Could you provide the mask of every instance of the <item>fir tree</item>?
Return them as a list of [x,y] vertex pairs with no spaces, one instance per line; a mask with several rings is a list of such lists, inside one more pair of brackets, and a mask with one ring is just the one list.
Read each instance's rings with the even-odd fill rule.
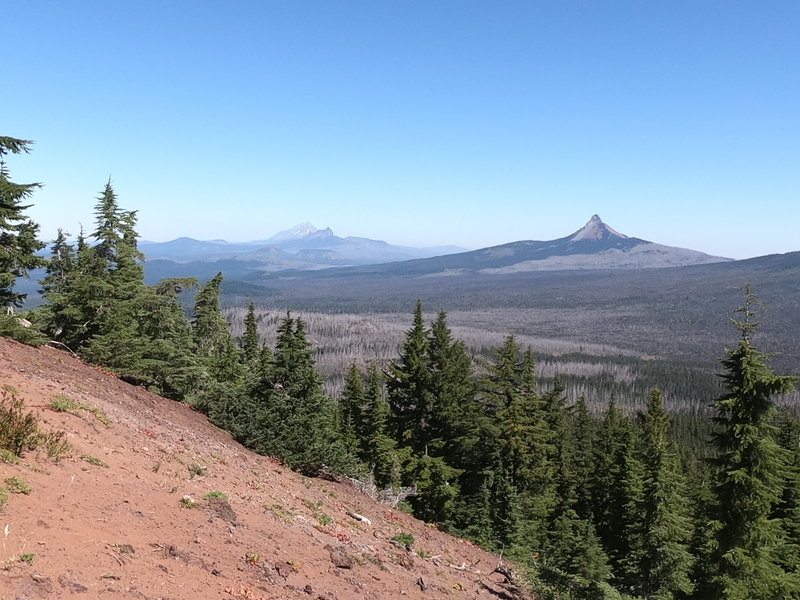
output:
[[337,425],[336,409],[332,400],[323,394],[322,381],[316,369],[311,346],[307,339],[304,322],[288,314],[278,327],[278,337],[270,369],[264,373],[265,379],[258,381],[251,390],[247,413],[240,416],[247,421],[241,424],[239,430],[246,444],[260,453],[279,457],[290,466],[310,475],[315,475],[326,469],[334,473],[344,472],[353,467],[353,457],[344,446]]
[[365,396],[364,385],[360,370],[354,362],[349,368],[345,377],[345,385],[338,404],[339,412],[339,420],[344,444],[352,454],[357,455],[363,460],[364,455],[368,454],[368,440],[361,437],[364,429],[362,413],[365,409]]
[[[611,575],[608,558],[604,551],[591,521],[579,514],[576,509],[579,503],[578,487],[581,482],[578,472],[578,445],[583,441],[571,434],[566,424],[567,416],[563,408],[563,384],[557,380],[553,390],[546,395],[548,419],[555,427],[551,453],[553,466],[552,489],[544,506],[550,508],[545,524],[546,528],[540,535],[541,540],[534,549],[534,556],[539,555],[541,560],[537,561],[544,579],[554,581],[561,579],[585,582],[606,582]],[[586,594],[592,597],[591,584]]]
[[3,158],[8,154],[28,153],[32,141],[0,136],[0,308],[4,311],[11,310],[22,305],[25,295],[13,291],[17,277],[27,277],[29,270],[45,265],[45,260],[35,254],[45,245],[36,239],[39,226],[23,214],[31,206],[22,204],[41,185],[37,183],[19,184],[10,181],[10,173]]
[[458,464],[463,456],[463,450],[460,446],[459,441],[469,426],[470,413],[474,400],[474,386],[469,355],[463,342],[454,339],[446,321],[446,312],[440,311],[429,332],[428,350],[430,381],[430,396],[431,402],[430,415],[429,452],[442,455],[449,464]]
[[427,331],[424,324],[421,302],[417,301],[412,327],[407,333],[398,359],[389,366],[386,383],[393,424],[397,439],[413,448],[417,453],[425,453],[431,441],[431,411],[433,402],[429,364],[429,345]]
[[779,563],[778,552],[784,541],[779,521],[772,516],[781,499],[782,477],[785,466],[783,453],[775,439],[775,428],[771,423],[776,411],[772,395],[788,393],[794,389],[795,377],[774,375],[766,361],[768,357],[757,350],[751,339],[758,324],[754,319],[756,310],[760,305],[746,284],[744,305],[737,309],[743,319],[733,322],[741,333],[738,344],[721,362],[725,371],[720,375],[728,391],[714,401],[715,421],[721,430],[714,435],[716,482],[715,489],[717,522],[713,560],[715,568],[712,581],[714,597],[736,600],[762,600],[797,596],[799,590],[787,589],[789,578]]
[[248,303],[247,312],[244,321],[244,334],[241,341],[241,344],[244,362],[252,365],[258,362],[260,353],[260,341],[255,313],[255,308],[252,301]]
[[629,418],[621,413],[612,397],[602,424],[595,449],[595,478],[593,487],[595,499],[594,517],[598,535],[608,556],[617,586],[631,586],[641,554],[641,538],[642,477],[642,467],[637,457],[635,432]]
[[499,464],[492,478],[489,500],[491,529],[492,535],[491,540],[493,548],[502,549],[510,549],[513,557],[515,546],[519,540],[521,513],[521,508],[517,489],[513,482],[512,478]]
[[65,312],[68,307],[66,303],[72,272],[76,265],[77,258],[74,246],[68,243],[66,235],[59,227],[56,238],[51,245],[51,255],[47,263],[45,277],[38,283],[42,286],[40,292],[46,304],[34,311],[33,318],[37,325],[44,333],[54,339],[59,339],[62,333],[69,325],[69,320],[65,318]]
[[495,360],[489,367],[489,372],[484,382],[484,401],[493,415],[494,438],[491,442],[497,459],[517,489],[524,491],[533,485],[532,465],[534,461],[533,432],[538,414],[538,400],[534,391],[535,380],[530,372],[520,360],[520,349],[513,336],[507,336],[503,346],[496,353]]
[[787,459],[786,468],[784,472],[782,496],[774,515],[781,525],[783,531],[784,543],[780,549],[778,561],[787,572],[791,580],[791,585],[799,587],[800,579],[800,420],[783,412],[780,421],[778,439],[780,446],[784,449]]
[[594,473],[594,459],[593,455],[596,432],[596,422],[589,413],[585,397],[581,395],[572,410],[570,437],[574,440],[573,449],[573,457],[575,484],[575,511],[582,519],[592,520],[592,510],[593,502],[591,485]]
[[66,289],[70,273],[74,267],[76,258],[74,246],[68,243],[67,234],[60,227],[57,231],[57,237],[53,242],[51,248],[51,255],[45,267],[45,277],[39,282],[42,286],[41,293],[46,300],[52,294],[63,293]]
[[395,451],[396,444],[388,434],[389,408],[383,393],[383,382],[382,375],[373,364],[367,371],[364,394],[365,403],[362,411],[361,426],[358,436],[361,441],[362,457],[371,467],[376,485],[381,489],[399,483],[399,474],[397,470]]
[[691,532],[691,526],[679,462],[668,435],[669,417],[665,411],[663,397],[659,390],[653,389],[650,393],[647,411],[643,418],[642,445],[642,460],[644,472],[642,524],[638,528],[641,535],[641,560],[636,570],[638,576],[635,588],[646,597],[658,600],[673,600],[677,595],[690,593],[693,588],[689,576],[692,566],[692,559],[688,549]]
[[239,358],[239,352],[229,330],[228,324],[221,312],[220,299],[220,290],[223,278],[222,273],[218,273],[201,288],[195,299],[192,323],[195,342],[199,357],[208,360],[209,376],[218,381],[225,381],[234,382],[240,379],[243,374]]

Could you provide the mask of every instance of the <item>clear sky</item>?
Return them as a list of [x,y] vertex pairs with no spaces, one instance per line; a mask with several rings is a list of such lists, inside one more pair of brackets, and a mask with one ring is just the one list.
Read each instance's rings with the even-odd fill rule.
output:
[[32,154],[7,160],[15,182],[43,181],[29,212],[50,240],[59,225],[75,235],[81,222],[91,232],[94,200],[110,175],[123,208],[139,210],[139,232],[143,238],[161,242],[178,236],[235,241],[263,239],[305,220],[335,232],[418,246],[452,244],[474,248],[525,239],[545,240],[569,235],[596,213],[620,233],[736,258],[800,250],[800,1],[709,0],[391,1],[155,1],[3,0],[0,134],[35,140]]

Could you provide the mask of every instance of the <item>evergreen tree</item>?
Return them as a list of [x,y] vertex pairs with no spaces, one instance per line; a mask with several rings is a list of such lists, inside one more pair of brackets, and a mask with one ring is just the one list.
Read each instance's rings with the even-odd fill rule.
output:
[[32,317],[37,325],[45,334],[54,339],[60,338],[62,333],[69,325],[69,321],[65,317],[65,312],[68,307],[66,303],[72,272],[76,265],[77,258],[74,246],[68,243],[66,235],[60,227],[51,247],[51,255],[47,263],[45,277],[39,282],[42,287],[40,291],[46,304],[34,311]]
[[28,271],[45,265],[44,259],[34,254],[45,245],[37,240],[38,225],[23,214],[31,206],[22,204],[41,185],[37,183],[19,184],[10,181],[10,173],[3,158],[9,153],[13,154],[28,153],[32,142],[9,137],[0,137],[0,308],[5,312],[21,306],[26,294],[17,293],[13,290],[17,277],[27,277]]
[[679,461],[668,436],[669,418],[665,410],[662,393],[656,389],[650,391],[647,411],[643,417],[642,446],[642,459],[644,474],[642,523],[638,529],[641,534],[642,558],[637,568],[635,589],[647,598],[658,600],[673,600],[677,595],[690,593],[693,588],[689,576],[692,566],[692,559],[687,548],[692,531],[684,490],[684,482],[681,474]]
[[492,547],[499,549],[510,549],[513,557],[515,550],[514,546],[518,543],[520,530],[521,510],[517,489],[513,482],[512,477],[498,464],[493,477],[489,499]]
[[260,341],[255,313],[255,308],[252,300],[248,305],[247,312],[244,321],[244,334],[241,343],[244,363],[254,364],[258,361],[260,353]]
[[786,453],[787,461],[784,477],[782,495],[774,516],[780,522],[785,542],[779,550],[779,563],[789,574],[792,586],[797,586],[800,579],[800,420],[783,412],[780,421],[778,440],[780,445]]
[[353,457],[344,446],[337,425],[336,409],[332,400],[323,394],[321,378],[316,370],[311,346],[306,335],[304,322],[288,314],[278,327],[278,337],[270,369],[264,373],[265,377],[251,388],[248,409],[241,417],[247,421],[239,425],[239,432],[247,445],[260,453],[278,457],[290,466],[310,475],[315,475],[325,470],[335,473],[345,472],[353,466]]
[[[591,521],[579,514],[576,509],[579,503],[578,488],[581,483],[578,468],[578,446],[583,441],[570,434],[566,412],[563,408],[563,383],[557,379],[552,391],[545,398],[547,419],[554,426],[552,444],[552,489],[547,496],[545,507],[551,509],[545,520],[546,528],[540,535],[541,540],[534,549],[534,555],[540,555],[541,559],[538,563],[543,579],[551,581],[568,580],[593,583],[606,582],[611,575],[608,558],[604,551]],[[592,594],[594,589],[590,584],[585,593],[590,597],[599,597]]]
[[361,424],[362,428],[357,434],[361,441],[362,457],[371,467],[376,485],[381,489],[399,483],[399,476],[395,451],[396,444],[388,434],[388,426],[390,413],[388,404],[383,393],[383,382],[382,375],[373,364],[367,371],[364,394],[365,403],[362,412]]
[[411,482],[417,487],[418,494],[410,499],[416,517],[427,522],[443,524],[447,524],[452,514],[454,503],[459,494],[459,489],[457,481],[461,471],[450,466],[440,457],[435,457],[425,454],[421,456],[412,455],[404,469]]
[[197,350],[198,356],[207,361],[209,376],[218,381],[236,382],[242,377],[243,372],[239,358],[239,352],[229,330],[228,324],[221,312],[220,297],[220,291],[223,278],[222,273],[218,273],[201,288],[195,299],[192,323],[194,338]]
[[442,454],[447,462],[454,465],[460,463],[463,456],[463,449],[459,442],[469,426],[470,415],[475,393],[470,358],[463,342],[454,339],[446,321],[446,312],[440,311],[429,332],[428,351],[430,379],[430,397],[432,405],[430,409],[430,453]]
[[365,409],[365,396],[364,385],[360,370],[354,362],[349,368],[345,377],[345,385],[338,404],[339,412],[339,419],[343,440],[349,451],[363,460],[368,453],[368,440],[361,436],[364,429],[362,413]]
[[412,327],[407,333],[398,359],[389,365],[386,384],[396,438],[403,444],[407,444],[418,453],[425,453],[432,440],[431,429],[433,396],[429,363],[429,344],[427,332],[424,324],[421,302],[417,300]]
[[595,477],[593,487],[595,499],[594,515],[597,532],[610,561],[616,584],[622,586],[631,586],[641,554],[642,535],[640,530],[642,499],[642,466],[637,457],[636,436],[630,419],[619,411],[613,396],[601,425],[595,449]]
[[624,418],[616,404],[616,398],[612,395],[604,416],[600,424],[594,448],[594,474],[591,487],[594,500],[592,512],[597,533],[606,551],[613,547],[615,538],[620,534],[620,508],[617,504],[619,500],[616,495],[621,484],[622,476],[618,459],[622,451],[621,441],[625,427]]
[[[120,346],[110,338],[103,342],[94,339],[102,335],[113,339],[117,334],[116,329],[129,329],[134,326],[127,320],[122,302],[129,301],[144,292],[143,273],[140,263],[141,256],[136,247],[135,212],[125,212],[119,208],[116,195],[109,179],[94,208],[96,219],[95,245],[88,244],[82,234],[78,239],[76,259],[62,285],[63,296],[58,296],[61,306],[51,305],[50,315],[53,322],[46,324],[48,331],[57,332],[57,339],[75,350],[89,354],[88,359],[105,365],[105,359],[123,361],[124,357],[119,354]],[[110,353],[104,352],[99,346],[105,346]],[[93,343],[97,346],[93,351],[90,347]]]
[[757,350],[751,339],[758,324],[754,319],[756,309],[760,304],[746,284],[744,305],[737,309],[743,319],[733,322],[741,333],[738,344],[721,362],[725,370],[721,377],[728,391],[714,401],[715,421],[721,430],[714,435],[716,479],[715,491],[717,524],[713,557],[715,569],[712,582],[714,598],[761,600],[777,598],[797,597],[798,589],[787,589],[789,578],[779,563],[778,552],[784,541],[779,521],[772,516],[781,499],[782,477],[785,466],[783,452],[775,440],[775,428],[771,423],[776,411],[772,395],[788,393],[794,389],[795,381],[793,377],[775,375],[767,364],[767,356]]
[[503,346],[497,352],[484,383],[484,401],[493,415],[494,437],[491,441],[496,459],[517,489],[524,491],[533,485],[531,469],[534,459],[533,455],[532,436],[536,414],[538,409],[535,391],[524,387],[526,383],[533,384],[523,380],[527,373],[520,359],[520,348],[513,336],[507,336]]
[[68,243],[67,234],[60,227],[57,231],[57,236],[51,247],[51,255],[45,267],[46,276],[39,282],[42,286],[41,293],[46,300],[52,294],[63,293],[66,289],[70,273],[74,267],[76,258],[74,246]]
[[592,512],[593,502],[591,485],[594,474],[594,447],[596,432],[596,421],[589,413],[585,397],[581,395],[573,408],[572,413],[570,436],[573,441],[573,458],[575,485],[575,511],[583,519],[592,521]]

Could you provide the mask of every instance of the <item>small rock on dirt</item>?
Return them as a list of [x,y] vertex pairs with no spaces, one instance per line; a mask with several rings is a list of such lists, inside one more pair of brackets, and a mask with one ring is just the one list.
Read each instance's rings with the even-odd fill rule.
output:
[[346,569],[352,569],[355,564],[355,561],[352,555],[342,546],[332,547],[328,546],[331,561],[336,567]]

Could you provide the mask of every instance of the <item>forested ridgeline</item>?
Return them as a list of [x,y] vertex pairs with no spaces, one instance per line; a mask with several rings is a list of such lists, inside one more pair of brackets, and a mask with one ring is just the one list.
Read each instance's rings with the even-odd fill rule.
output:
[[[220,306],[221,273],[201,286],[193,279],[169,279],[152,286],[144,284],[134,211],[123,210],[109,181],[95,203],[95,231],[72,242],[60,231],[46,262],[33,255],[42,246],[21,202],[36,188],[12,183],[4,164],[0,175],[0,234],[6,251],[0,258],[0,292],[7,307],[18,306],[23,298],[13,292],[14,279],[44,262],[47,274],[41,282],[43,305],[21,317],[2,316],[3,333],[35,343],[55,342],[137,384],[193,405],[247,446],[310,475],[347,476],[380,490],[418,517],[521,563],[538,598],[651,598],[746,599],[800,598],[800,423],[789,415],[778,413],[774,397],[792,391],[795,379],[774,374],[752,341],[759,304],[748,288],[735,322],[740,340],[721,362],[722,385],[708,417],[674,420],[666,410],[664,394],[656,388],[644,394],[638,412],[622,408],[612,394],[600,416],[593,414],[585,397],[568,400],[563,379],[557,376],[541,381],[532,348],[507,335],[491,352],[470,353],[449,327],[444,311],[428,323],[419,302],[396,355],[387,362],[350,364],[337,398],[325,393],[306,322],[288,312],[275,322],[274,342],[263,343],[252,302],[243,318],[241,335],[233,336]],[[27,142],[0,137],[2,154],[25,152]],[[187,317],[179,298],[185,290],[197,290]]]

